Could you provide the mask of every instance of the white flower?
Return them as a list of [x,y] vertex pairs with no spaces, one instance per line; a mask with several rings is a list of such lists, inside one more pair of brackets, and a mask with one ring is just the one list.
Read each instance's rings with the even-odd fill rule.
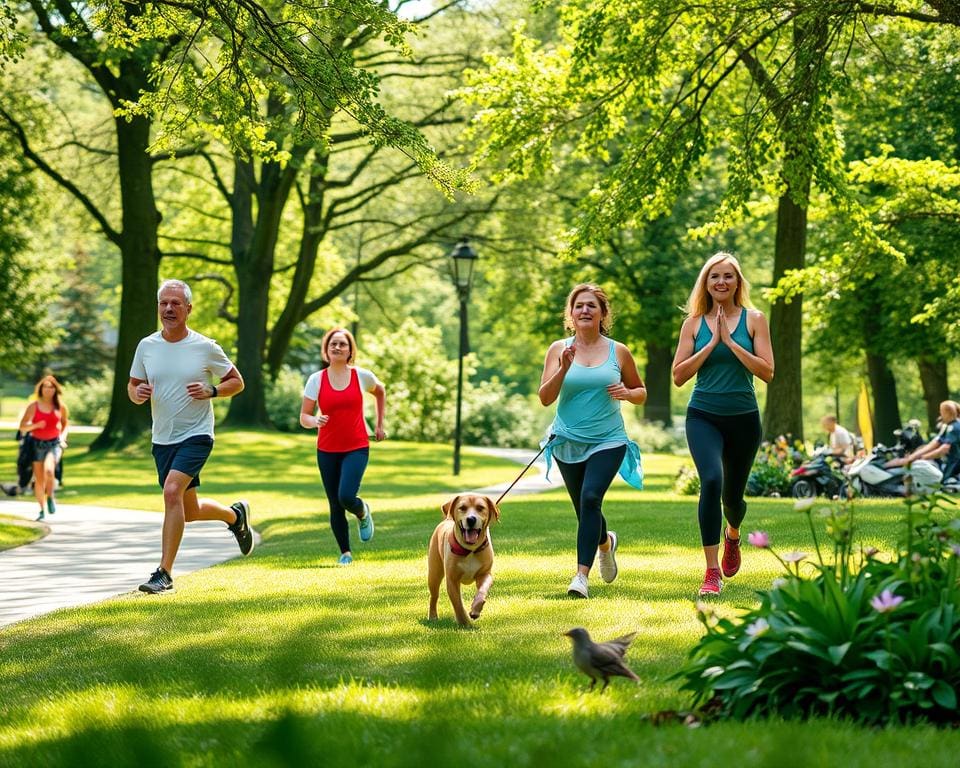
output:
[[766,633],[770,628],[770,624],[762,617],[745,627],[745,632],[750,638],[754,639]]

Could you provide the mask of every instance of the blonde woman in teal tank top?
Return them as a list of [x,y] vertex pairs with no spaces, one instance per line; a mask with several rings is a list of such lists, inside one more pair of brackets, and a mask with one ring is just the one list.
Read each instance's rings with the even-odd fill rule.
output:
[[[755,375],[768,383],[773,379],[774,365],[770,334],[764,314],[750,307],[749,286],[735,257],[723,251],[707,259],[687,303],[688,315],[681,328],[672,370],[677,387],[696,375],[697,379],[687,410],[686,439],[701,482],[698,518],[707,571],[699,591],[700,595],[718,595],[723,588],[723,577],[732,578],[740,568],[740,526],[746,513],[745,485],[761,439],[761,423],[753,385]],[[723,562],[719,561],[719,545],[725,518]]]
[[556,461],[573,504],[578,521],[577,542],[577,570],[568,588],[571,597],[588,598],[588,575],[599,550],[599,567],[603,581],[610,583],[617,577],[616,552],[618,541],[616,533],[608,530],[601,508],[604,495],[618,472],[635,488],[642,485],[639,448],[626,434],[620,409],[622,400],[639,405],[646,401],[646,391],[631,353],[624,345],[608,337],[611,318],[609,299],[600,287],[581,283],[571,291],[566,302],[565,325],[574,337],[553,342],[546,353],[539,394],[543,406],[558,402],[556,417],[550,429],[551,438],[545,447],[549,474],[551,464]]

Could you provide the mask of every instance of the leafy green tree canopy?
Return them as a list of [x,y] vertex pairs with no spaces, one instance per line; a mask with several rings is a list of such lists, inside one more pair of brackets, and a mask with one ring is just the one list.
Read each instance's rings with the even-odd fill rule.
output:
[[[410,23],[397,17],[388,2],[373,0],[332,0],[319,4],[305,0],[254,2],[247,0],[158,1],[147,3],[108,0],[93,3],[29,2],[40,18],[49,21],[48,35],[62,47],[95,47],[98,59],[122,72],[131,51],[152,49],[151,78],[157,87],[134,98],[121,99],[120,114],[152,118],[155,129],[152,151],[176,153],[191,136],[198,143],[212,136],[238,151],[282,161],[289,159],[292,144],[308,139],[323,142],[332,113],[350,114],[373,145],[391,146],[407,155],[447,194],[468,185],[466,170],[455,170],[438,158],[417,127],[385,111],[379,100],[379,78],[369,69],[357,66],[352,57],[352,42],[380,38],[403,54],[409,52],[404,40],[411,30]],[[16,2],[0,0],[0,59],[22,55],[25,32],[14,27]],[[259,106],[270,97],[293,103],[295,118],[282,117],[290,145],[279,145],[273,139],[277,128]]]
[[[539,6],[559,9],[557,41],[545,44],[516,27],[513,56],[488,59],[486,71],[473,73],[467,96],[481,108],[475,125],[482,157],[503,162],[511,175],[522,176],[548,171],[556,160],[558,147],[574,146],[575,154],[608,162],[608,170],[585,196],[571,242],[574,248],[602,241],[607,233],[637,219],[652,219],[666,213],[708,150],[723,146],[728,154],[729,184],[717,217],[717,227],[733,223],[756,190],[804,195],[810,173],[842,213],[854,220],[857,236],[879,248],[884,247],[846,187],[842,153],[829,96],[849,84],[843,68],[852,39],[867,33],[880,15],[950,25],[959,23],[955,3],[894,2],[880,6],[859,2],[761,0],[752,4],[723,0],[708,4],[654,0],[545,2]],[[611,143],[623,151],[613,156]]]

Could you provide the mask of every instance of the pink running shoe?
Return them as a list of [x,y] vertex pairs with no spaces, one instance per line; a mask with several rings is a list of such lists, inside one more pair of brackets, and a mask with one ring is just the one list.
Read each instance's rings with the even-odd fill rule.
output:
[[727,578],[732,578],[739,571],[741,564],[740,540],[728,538],[725,530],[724,535],[724,549],[721,561],[723,576]]
[[699,596],[715,596],[721,593],[723,586],[723,581],[720,568],[708,568],[705,573],[704,580],[699,590]]

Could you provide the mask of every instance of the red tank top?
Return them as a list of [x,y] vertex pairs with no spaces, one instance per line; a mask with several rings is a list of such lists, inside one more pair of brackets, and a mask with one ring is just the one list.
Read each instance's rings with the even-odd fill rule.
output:
[[45,412],[36,407],[31,422],[44,425],[37,428],[30,433],[35,439],[42,440],[52,440],[60,437],[60,412],[56,410],[49,412]]
[[354,450],[369,446],[369,438],[363,416],[363,397],[356,369],[351,367],[349,384],[342,390],[335,389],[329,382],[326,369],[321,373],[318,402],[320,412],[329,417],[327,422],[318,432],[317,448],[322,451],[340,453]]

